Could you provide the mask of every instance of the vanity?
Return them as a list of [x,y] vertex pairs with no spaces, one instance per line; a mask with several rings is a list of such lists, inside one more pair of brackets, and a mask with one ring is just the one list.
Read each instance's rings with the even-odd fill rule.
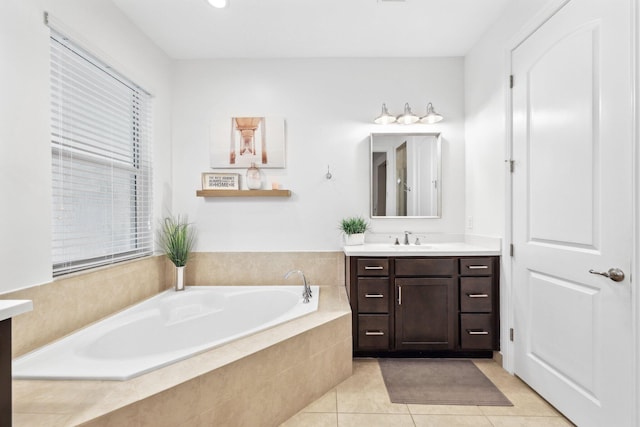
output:
[[368,244],[356,246],[345,246],[347,285],[352,310],[353,340],[354,356],[394,356],[417,355],[439,357],[492,357],[493,351],[499,350],[499,250],[459,242],[424,245],[420,247],[385,244]]
[[31,300],[0,300],[0,426],[12,426],[12,321],[12,317],[33,310],[33,305]]
[[[353,349],[356,356],[492,357],[499,348],[499,310],[500,240],[476,236],[401,232],[393,233],[370,233],[364,245],[345,246],[346,266],[346,283],[352,309]],[[372,220],[382,221],[410,219],[415,226],[417,218],[426,227],[434,228],[428,221],[442,219],[442,139],[439,133],[372,133],[370,140],[370,215]]]

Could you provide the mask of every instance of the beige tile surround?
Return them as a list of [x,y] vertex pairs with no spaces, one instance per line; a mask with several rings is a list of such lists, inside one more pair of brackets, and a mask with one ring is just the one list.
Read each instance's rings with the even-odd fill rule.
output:
[[112,266],[95,269],[58,278],[49,283],[13,292],[0,295],[0,299],[28,299],[33,301],[33,311],[23,314],[12,319],[12,355],[16,357],[62,337],[74,331],[122,309],[154,295],[167,288],[168,283],[165,279],[167,264],[165,257],[155,256],[122,263]]
[[[351,314],[344,286],[344,258],[341,252],[322,253],[283,253],[267,254],[245,253],[219,254],[196,254],[187,267],[186,284],[286,284],[281,276],[291,268],[303,270],[312,284],[321,285],[320,311],[125,382],[109,381],[14,381],[14,426],[114,425],[139,426],[211,425],[230,426],[277,425],[351,375]],[[82,298],[89,298],[91,307],[115,306],[115,311],[166,288],[171,269],[162,256],[143,260],[55,281],[51,284],[0,296],[0,298],[33,298],[35,316],[20,323],[14,321],[14,340],[23,352],[41,342],[67,334],[85,319],[90,318],[85,324],[104,316],[101,309],[98,316],[68,314],[68,307],[83,302]],[[37,329],[50,316],[57,320],[40,335]],[[149,294],[129,289],[138,286]],[[23,334],[29,338],[20,340],[16,334]],[[119,284],[110,283],[115,278],[122,280]],[[154,276],[157,287],[151,286]],[[55,318],[55,309],[61,310]]]
[[[62,337],[76,330],[156,294],[171,287],[173,280],[173,265],[163,256],[154,256],[60,277],[49,283],[0,295],[0,299],[28,299],[33,301],[34,311],[13,318],[12,333],[13,337],[12,354],[16,357]],[[296,275],[285,281],[283,275],[291,269],[303,270],[311,284],[325,286],[344,286],[344,254],[340,252],[282,252],[266,253],[235,252],[231,253],[194,253],[186,267],[186,285],[249,285],[300,284],[300,278]]]

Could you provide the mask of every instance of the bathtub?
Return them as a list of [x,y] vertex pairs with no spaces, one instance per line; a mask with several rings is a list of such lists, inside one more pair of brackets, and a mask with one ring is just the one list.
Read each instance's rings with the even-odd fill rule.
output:
[[302,286],[194,286],[179,292],[169,290],[78,331],[60,340],[15,359],[13,363],[13,379],[77,379],[100,380],[127,380],[229,342],[315,311],[318,307],[319,286],[312,286],[313,296],[308,304],[302,303]]

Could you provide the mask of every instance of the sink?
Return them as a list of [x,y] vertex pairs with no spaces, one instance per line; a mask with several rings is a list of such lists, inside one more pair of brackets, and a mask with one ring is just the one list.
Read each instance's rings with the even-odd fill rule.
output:
[[398,245],[392,244],[390,245],[393,250],[400,251],[413,251],[430,250],[434,248],[430,245],[417,245],[413,244],[409,245]]
[[374,252],[379,251],[400,251],[413,252],[426,251],[433,250],[436,246],[431,244],[427,244],[415,245],[416,244],[404,245],[402,244],[396,245],[393,243],[367,243],[362,246],[365,250],[369,250]]

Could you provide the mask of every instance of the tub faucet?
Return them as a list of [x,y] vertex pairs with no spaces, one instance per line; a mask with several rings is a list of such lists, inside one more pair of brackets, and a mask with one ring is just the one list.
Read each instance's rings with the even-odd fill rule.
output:
[[300,270],[292,270],[288,272],[287,272],[285,276],[284,276],[286,280],[291,274],[296,273],[302,276],[304,289],[302,294],[303,298],[303,303],[309,303],[309,300],[312,296],[312,292],[310,287],[303,272]]

